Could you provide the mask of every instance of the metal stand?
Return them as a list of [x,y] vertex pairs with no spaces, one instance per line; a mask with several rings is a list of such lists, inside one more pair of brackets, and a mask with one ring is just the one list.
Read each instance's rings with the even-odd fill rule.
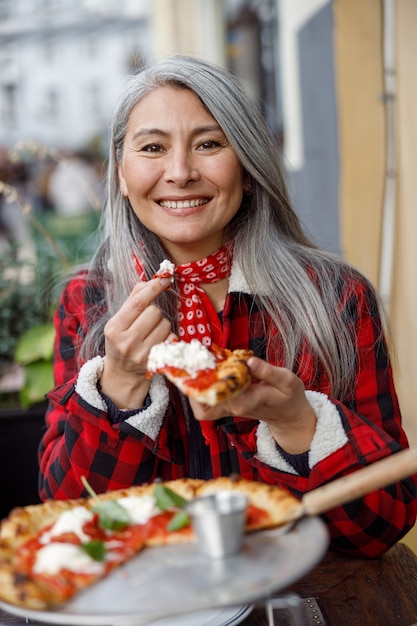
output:
[[266,610],[268,621],[268,626],[326,626],[326,623],[315,599],[311,598],[302,599],[295,594],[289,594],[266,601]]

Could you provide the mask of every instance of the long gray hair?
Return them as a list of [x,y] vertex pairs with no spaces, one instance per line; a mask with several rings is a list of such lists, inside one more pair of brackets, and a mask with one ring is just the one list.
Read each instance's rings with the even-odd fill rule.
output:
[[[139,278],[132,260],[135,254],[141,262],[147,279],[155,273],[166,254],[157,237],[142,224],[121,192],[118,175],[118,164],[122,154],[127,125],[132,108],[147,94],[162,85],[192,90],[221,127],[251,181],[252,193],[245,197],[239,210],[229,227],[234,243],[234,255],[258,304],[268,313],[279,330],[279,343],[274,341],[273,334],[268,335],[268,354],[301,375],[299,358],[303,346],[308,345],[316,368],[329,377],[332,394],[340,399],[353,390],[355,370],[355,342],[348,323],[340,314],[344,281],[356,272],[337,257],[317,249],[303,232],[289,199],[279,152],[263,119],[251,99],[236,79],[224,69],[194,58],[174,56],[164,59],[129,77],[124,84],[113,118],[108,169],[107,199],[103,213],[103,241],[90,267],[90,275],[105,285],[104,298],[107,310],[103,318],[101,307],[82,346],[82,358],[90,358],[104,349],[103,327],[108,318],[117,312]],[[176,329],[176,300],[175,289],[161,295],[157,303]],[[269,286],[267,293],[259,293],[259,285]]]

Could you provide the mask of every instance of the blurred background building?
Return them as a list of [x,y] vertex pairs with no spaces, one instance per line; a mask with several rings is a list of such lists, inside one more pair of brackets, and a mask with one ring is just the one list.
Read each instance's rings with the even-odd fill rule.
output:
[[[225,65],[242,78],[261,108],[278,143],[284,140],[284,114],[286,118],[285,151],[294,199],[303,222],[318,243],[333,251],[340,252],[337,189],[338,155],[332,43],[332,3],[327,0],[299,0],[292,2],[268,0],[0,0],[0,145],[11,146],[22,140],[30,140],[67,151],[98,150],[105,148],[109,115],[115,94],[124,76],[149,60],[175,52],[195,54]],[[327,173],[327,185],[319,184],[320,170]]]
[[417,161],[416,71],[417,43],[417,0],[0,0],[0,146],[9,151],[18,141],[35,141],[70,155],[104,156],[107,139],[107,124],[114,97],[124,76],[150,59],[173,53],[194,54],[224,65],[240,76],[264,113],[275,139],[282,147],[294,205],[307,231],[318,245],[342,255],[362,270],[378,287],[390,317],[392,338],[396,351],[396,381],[410,442],[417,443],[417,411],[414,393],[414,380],[417,369],[416,280],[415,276],[417,216],[414,205],[417,194],[414,165]]

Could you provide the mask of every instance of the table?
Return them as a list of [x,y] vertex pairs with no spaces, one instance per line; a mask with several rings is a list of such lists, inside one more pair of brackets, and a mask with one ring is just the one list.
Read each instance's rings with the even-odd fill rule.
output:
[[[417,623],[417,557],[407,545],[399,543],[380,558],[372,560],[354,559],[340,553],[329,551],[318,565],[308,574],[289,588],[279,593],[276,597],[282,597],[287,594],[294,594],[303,599],[306,606],[312,606],[316,601],[319,612],[314,619],[310,610],[310,620],[305,622],[305,626],[411,626]],[[268,626],[268,619],[264,601],[258,603],[251,614],[241,622],[241,626]],[[10,625],[23,623],[23,619],[11,616],[0,610],[0,623]],[[293,626],[293,621],[289,619],[280,611],[277,615],[276,626]]]
[[[305,623],[323,626],[409,626],[417,623],[417,557],[407,545],[399,543],[380,558],[371,560],[355,559],[334,551],[329,551],[320,563],[308,574],[284,592],[293,593],[304,599],[310,598],[316,600],[323,619],[311,620]],[[240,626],[268,626],[268,620],[264,606],[256,606],[253,612],[242,622]],[[281,626],[281,622],[277,620],[277,626]]]

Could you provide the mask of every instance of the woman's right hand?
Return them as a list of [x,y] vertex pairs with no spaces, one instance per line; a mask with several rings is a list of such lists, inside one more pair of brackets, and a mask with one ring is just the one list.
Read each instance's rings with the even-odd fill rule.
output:
[[120,309],[107,323],[104,328],[105,342],[105,350],[104,369],[100,382],[103,393],[107,395],[119,409],[132,409],[141,408],[149,388],[150,382],[146,377],[148,354],[153,345],[175,337],[170,323],[153,303],[154,299],[170,285],[170,278],[157,278],[136,285],[127,299]]

